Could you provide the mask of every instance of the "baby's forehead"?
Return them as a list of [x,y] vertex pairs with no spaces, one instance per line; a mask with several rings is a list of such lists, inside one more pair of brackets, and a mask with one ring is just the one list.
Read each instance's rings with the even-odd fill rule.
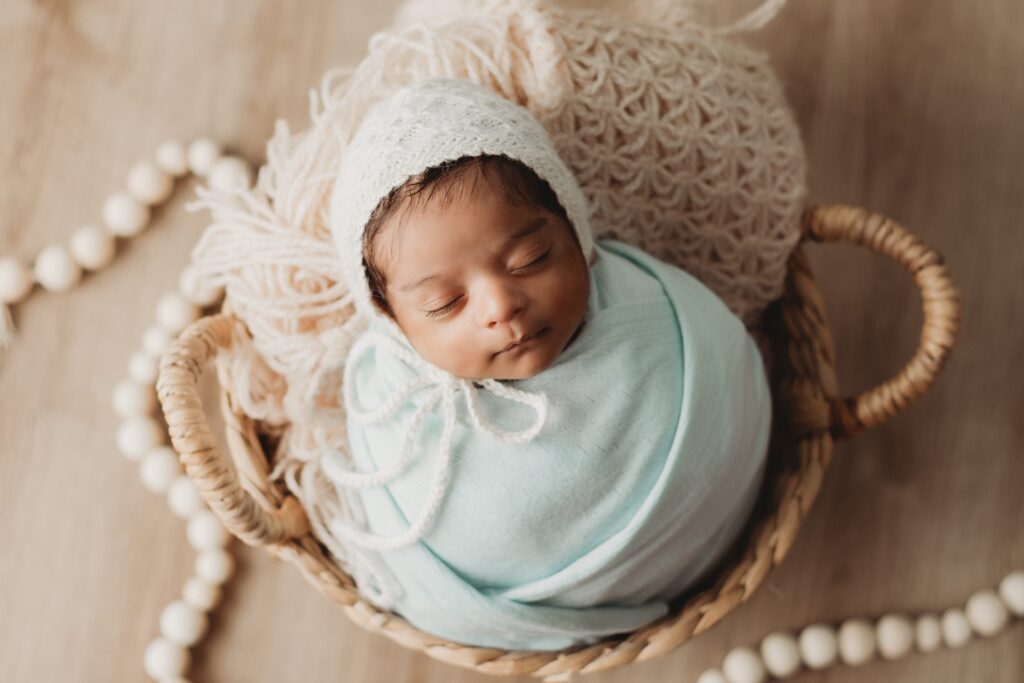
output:
[[384,230],[393,253],[400,245],[413,241],[437,242],[438,248],[447,245],[446,233],[457,225],[470,225],[476,237],[482,240],[499,240],[525,236],[519,233],[533,233],[556,227],[555,223],[565,223],[563,216],[556,215],[543,203],[504,192],[499,183],[487,184],[478,181],[476,188],[465,184],[460,191],[451,188],[429,195],[422,193],[408,197],[385,222]]
[[485,247],[488,252],[500,252],[519,243],[528,243],[531,236],[542,237],[564,230],[571,234],[572,229],[541,205],[468,196],[449,203],[431,203],[411,208],[395,221],[394,229],[388,229],[391,252],[398,257],[408,246],[410,257],[426,254],[437,257],[455,256],[476,251],[478,247]]

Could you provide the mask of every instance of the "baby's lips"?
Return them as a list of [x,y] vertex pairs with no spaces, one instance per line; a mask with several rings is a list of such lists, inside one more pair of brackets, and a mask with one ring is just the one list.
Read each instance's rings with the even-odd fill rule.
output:
[[[548,326],[544,326],[535,332],[525,336],[518,343],[520,344],[524,342],[529,341],[538,337],[545,333],[549,328]],[[505,348],[498,352],[499,354],[509,350],[510,350],[510,345],[505,347]]]

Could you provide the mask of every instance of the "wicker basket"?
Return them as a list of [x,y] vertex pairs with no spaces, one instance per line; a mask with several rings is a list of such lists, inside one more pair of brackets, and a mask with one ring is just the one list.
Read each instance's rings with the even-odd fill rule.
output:
[[198,396],[197,383],[204,366],[229,345],[235,320],[228,312],[210,316],[193,323],[169,348],[161,362],[158,392],[174,446],[206,501],[234,535],[296,565],[311,583],[336,602],[361,626],[435,658],[487,674],[565,678],[571,674],[604,670],[666,654],[715,624],[758,588],[770,571],[783,560],[815,498],[832,453],[833,441],[888,420],[930,387],[954,344],[958,323],[958,295],[946,273],[941,256],[893,221],[858,208],[843,206],[809,207],[803,214],[803,240],[863,245],[898,262],[912,274],[923,298],[924,322],[918,351],[897,376],[855,398],[839,398],[836,386],[833,345],[820,296],[803,250],[798,246],[790,257],[784,295],[767,310],[765,330],[774,362],[771,381],[775,416],[766,477],[755,512],[730,555],[708,581],[673,603],[671,614],[641,629],[591,645],[555,652],[508,651],[462,645],[420,631],[395,614],[380,611],[362,599],[353,580],[330,561],[323,546],[311,535],[303,508],[280,482],[269,481],[269,453],[280,436],[241,413],[221,372],[222,406],[227,425],[228,455],[219,449]]

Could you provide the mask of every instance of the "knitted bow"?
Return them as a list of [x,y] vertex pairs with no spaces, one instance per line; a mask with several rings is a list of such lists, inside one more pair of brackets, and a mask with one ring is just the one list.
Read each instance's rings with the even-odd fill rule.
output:
[[[430,364],[408,346],[381,332],[368,329],[353,346],[345,362],[342,391],[347,414],[365,425],[380,423],[395,415],[415,393],[425,391],[427,396],[412,415],[405,433],[400,454],[386,469],[365,473],[344,469],[339,451],[331,448],[322,461],[325,474],[338,485],[353,490],[385,485],[400,476],[409,467],[425,416],[440,404],[444,424],[438,446],[439,456],[427,501],[418,519],[403,532],[390,536],[375,535],[352,527],[339,518],[330,523],[332,533],[362,548],[381,551],[396,550],[413,544],[425,534],[439,509],[451,477],[451,448],[456,422],[456,400],[459,393],[463,394],[470,423],[477,430],[502,443],[526,443],[534,439],[546,423],[548,406],[546,394],[526,392],[488,378],[475,382],[457,377]],[[361,359],[371,350],[385,350],[419,371],[416,377],[394,391],[377,407],[366,410],[360,406],[355,395],[354,371]],[[496,396],[531,407],[536,417],[532,424],[521,430],[506,431],[487,423],[480,414],[478,393],[485,389]]]

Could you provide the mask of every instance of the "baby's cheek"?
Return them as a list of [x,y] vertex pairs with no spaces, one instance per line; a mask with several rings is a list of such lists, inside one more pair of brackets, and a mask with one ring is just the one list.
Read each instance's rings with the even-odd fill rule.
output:
[[559,324],[566,327],[574,327],[585,311],[587,303],[587,295],[586,282],[580,282],[576,280],[568,280],[563,278],[558,284],[551,287],[556,294],[549,304],[549,308],[557,318]]
[[433,330],[426,325],[407,322],[402,329],[413,348],[422,358],[442,368],[447,361],[447,346],[443,337],[439,337],[437,330]]
[[475,377],[487,375],[490,365],[490,353],[484,348],[476,337],[453,325],[449,328],[439,332],[432,341],[432,353],[441,361],[436,364],[461,377]]

